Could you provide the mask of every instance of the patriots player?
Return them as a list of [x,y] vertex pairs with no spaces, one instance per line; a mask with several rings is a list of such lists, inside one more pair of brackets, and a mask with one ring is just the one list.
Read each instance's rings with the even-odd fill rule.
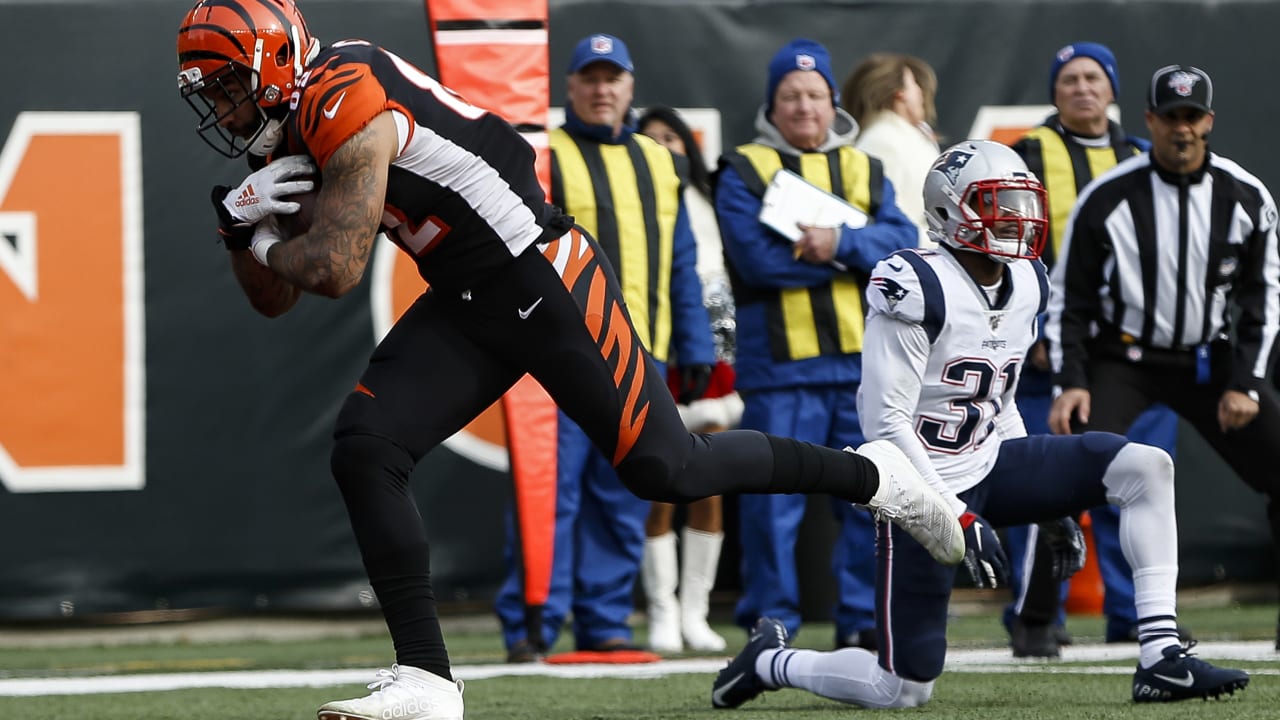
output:
[[[1178,640],[1175,603],[1177,551],[1172,460],[1165,451],[1108,433],[1027,436],[1014,399],[1020,370],[1038,332],[1036,318],[1046,307],[1049,286],[1039,257],[1046,231],[1043,187],[1013,150],[992,141],[965,141],[942,152],[926,177],[924,196],[931,234],[939,250],[901,250],[878,263],[871,280],[859,412],[867,439],[891,440],[947,499],[965,530],[967,567],[977,587],[996,587],[1006,581],[1007,562],[993,529],[1036,522],[1056,540],[1055,566],[1063,577],[1083,566],[1083,544],[1073,523],[1060,519],[1106,501],[1119,507],[1121,544],[1134,572],[1141,652],[1131,689],[1135,702],[1163,702],[1233,693],[1249,683],[1246,672],[1216,667],[1191,655]],[[765,691],[794,686],[831,699],[870,708],[913,707],[927,703],[945,659],[947,607],[956,569],[934,562],[920,546],[896,528],[878,524],[877,626],[880,655],[852,647],[827,653],[787,648],[785,629],[773,619],[761,619],[744,650],[717,676],[712,705],[733,708]]]

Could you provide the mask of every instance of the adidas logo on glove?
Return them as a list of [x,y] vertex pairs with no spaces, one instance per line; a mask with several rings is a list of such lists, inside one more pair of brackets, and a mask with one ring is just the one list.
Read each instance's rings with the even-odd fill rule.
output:
[[260,200],[254,191],[253,187],[249,185],[240,195],[233,204],[238,208],[246,207],[259,204]]

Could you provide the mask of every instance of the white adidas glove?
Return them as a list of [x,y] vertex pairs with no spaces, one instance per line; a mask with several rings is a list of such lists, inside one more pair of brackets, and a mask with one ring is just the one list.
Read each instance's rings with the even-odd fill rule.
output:
[[296,179],[305,176],[314,176],[317,171],[309,156],[293,155],[280,158],[252,173],[237,187],[229,190],[222,201],[223,206],[233,221],[238,224],[255,225],[268,216],[275,214],[293,214],[299,211],[300,203],[281,200],[280,198],[309,192],[315,187],[312,179]]

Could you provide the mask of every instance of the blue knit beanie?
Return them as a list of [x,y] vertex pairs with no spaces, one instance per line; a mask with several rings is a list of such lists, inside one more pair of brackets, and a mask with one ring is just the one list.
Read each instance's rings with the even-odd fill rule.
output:
[[1097,62],[1108,76],[1114,96],[1118,101],[1119,95],[1119,84],[1116,60],[1111,50],[1102,44],[1091,42],[1077,42],[1061,48],[1056,54],[1051,69],[1049,79],[1049,93],[1050,103],[1054,103],[1056,79],[1063,65],[1078,57],[1087,57]]
[[838,104],[838,92],[832,71],[830,55],[824,46],[816,41],[804,38],[797,38],[781,48],[769,63],[766,93],[766,113],[771,112],[777,87],[785,75],[796,70],[815,71],[821,74],[831,89],[833,105]]

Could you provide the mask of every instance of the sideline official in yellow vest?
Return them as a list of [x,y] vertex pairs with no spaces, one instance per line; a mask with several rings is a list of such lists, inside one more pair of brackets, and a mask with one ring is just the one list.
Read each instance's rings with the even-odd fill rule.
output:
[[[737,386],[745,404],[741,427],[764,431],[779,430],[798,439],[831,447],[858,446],[863,441],[854,401],[861,376],[864,282],[877,261],[898,250],[917,246],[918,230],[897,207],[892,186],[878,161],[852,146],[858,125],[839,106],[828,50],[813,40],[798,39],[784,46],[769,63],[765,102],[754,123],[760,136],[723,157],[717,174],[715,205],[737,308]],[[776,617],[794,634],[800,624],[798,585],[793,547],[806,502],[801,495],[746,495],[739,497],[744,593],[735,613],[735,621],[749,629],[760,616]],[[842,527],[834,558],[839,596],[836,611],[837,645],[874,646],[874,528],[869,516],[841,502],[834,506]],[[807,228],[795,244],[758,221],[765,186],[781,167],[798,173],[814,185],[840,196],[870,216],[865,227]]]

